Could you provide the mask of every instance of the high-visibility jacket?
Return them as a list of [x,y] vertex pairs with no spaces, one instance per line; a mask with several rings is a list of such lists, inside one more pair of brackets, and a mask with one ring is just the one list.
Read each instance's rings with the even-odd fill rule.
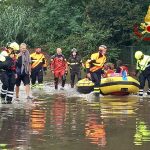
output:
[[144,55],[143,59],[139,60],[137,60],[136,69],[142,71],[143,71],[147,68],[150,67],[150,56],[146,55]]
[[103,68],[104,64],[106,61],[106,56],[104,55],[99,54],[101,53],[95,53],[91,55],[91,59],[87,60],[86,64],[85,65],[86,68],[89,69],[90,72],[94,72],[98,70]]
[[31,66],[32,69],[36,68],[40,68],[40,69],[44,67],[44,68],[47,67],[46,59],[43,53],[35,53],[37,52],[33,53],[30,55],[31,59],[31,63],[32,61]]

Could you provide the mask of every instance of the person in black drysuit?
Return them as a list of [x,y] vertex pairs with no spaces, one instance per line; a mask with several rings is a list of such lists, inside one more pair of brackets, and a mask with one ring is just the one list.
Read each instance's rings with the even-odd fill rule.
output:
[[70,67],[70,74],[71,84],[71,88],[74,88],[75,80],[75,76],[77,76],[78,81],[81,80],[81,66],[83,65],[82,60],[77,51],[78,50],[74,48],[71,50],[71,54],[68,60],[68,64]]
[[16,57],[13,47],[9,46],[11,47],[8,47],[8,56],[5,57],[6,60],[4,62],[0,62],[0,69],[2,69],[1,80],[2,84],[1,95],[1,99],[2,103],[4,103],[11,104],[13,97],[14,92],[14,88],[16,80],[16,60],[15,56]]

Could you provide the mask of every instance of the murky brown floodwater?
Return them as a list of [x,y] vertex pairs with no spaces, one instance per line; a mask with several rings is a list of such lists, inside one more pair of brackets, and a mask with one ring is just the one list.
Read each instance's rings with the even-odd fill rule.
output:
[[34,90],[32,94],[38,97],[32,101],[27,101],[23,98],[19,101],[12,104],[13,105],[0,104],[0,150],[8,149],[9,150],[149,150],[150,144],[150,98],[139,99],[138,97],[134,96],[117,97],[109,96],[101,97],[99,101],[92,96],[92,94],[85,95],[81,95],[67,86],[65,91],[55,91],[48,84],[46,90]]

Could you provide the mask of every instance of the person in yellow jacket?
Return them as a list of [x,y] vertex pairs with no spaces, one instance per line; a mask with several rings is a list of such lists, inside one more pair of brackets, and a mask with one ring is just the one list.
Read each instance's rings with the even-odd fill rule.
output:
[[94,53],[92,54],[90,59],[88,60],[87,61],[85,66],[87,70],[87,77],[91,78],[91,79],[94,83],[94,92],[95,96],[99,96],[100,92],[100,85],[101,79],[102,69],[104,65],[105,61],[106,63],[106,58],[105,53],[106,55],[107,47],[105,45],[101,45],[100,44],[99,49],[97,53]]
[[[31,78],[32,88],[36,87],[39,86],[37,87],[42,87],[43,85],[43,77],[44,71],[46,75],[47,66],[46,59],[43,53],[42,52],[41,47],[37,47],[35,50],[35,52],[30,55],[31,59]],[[36,84],[36,80],[38,80],[38,85]]]
[[147,92],[147,95],[150,95],[150,56],[146,55],[144,55],[142,51],[136,51],[135,53],[135,57],[137,61],[136,66],[136,74],[139,73],[139,79],[140,85],[139,96],[143,96],[146,79],[148,82],[148,86],[149,88]]

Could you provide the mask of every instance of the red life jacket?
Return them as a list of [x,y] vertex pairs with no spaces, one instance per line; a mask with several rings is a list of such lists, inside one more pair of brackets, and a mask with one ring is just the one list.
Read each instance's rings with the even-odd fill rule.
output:
[[115,73],[114,70],[110,69],[109,68],[106,72],[106,77],[109,77],[111,74]]
[[122,71],[126,71],[127,75],[128,73],[128,67],[126,66],[120,66],[121,72],[119,73],[122,73]]
[[8,69],[12,71],[16,71],[16,55],[13,59],[12,57],[11,65]]

